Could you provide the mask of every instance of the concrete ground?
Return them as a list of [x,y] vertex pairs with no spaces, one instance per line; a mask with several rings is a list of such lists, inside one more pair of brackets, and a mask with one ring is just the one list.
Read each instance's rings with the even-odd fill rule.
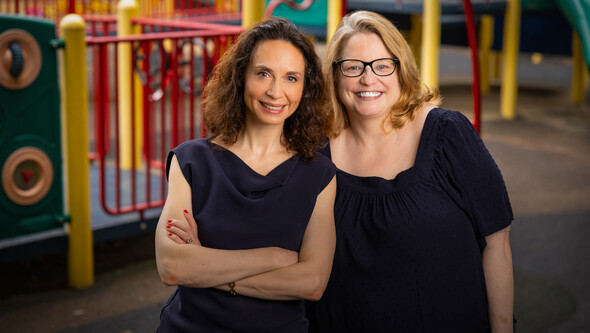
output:
[[[515,309],[519,333],[590,333],[590,206],[590,103],[588,97],[584,106],[571,104],[569,93],[571,62],[568,58],[546,57],[539,65],[533,65],[524,54],[519,64],[518,116],[516,120],[503,120],[499,115],[500,92],[498,82],[494,82],[491,93],[482,98],[483,114],[482,137],[503,173],[515,215],[511,236],[515,274]],[[154,332],[157,326],[160,309],[173,289],[160,283],[155,267],[153,237],[148,235],[95,246],[96,281],[92,287],[82,290],[73,290],[66,287],[66,257],[63,253],[0,266],[0,320],[3,332],[120,332]],[[461,111],[471,116],[472,104],[468,53],[466,49],[444,48],[441,54],[441,90],[445,97],[443,107]]]

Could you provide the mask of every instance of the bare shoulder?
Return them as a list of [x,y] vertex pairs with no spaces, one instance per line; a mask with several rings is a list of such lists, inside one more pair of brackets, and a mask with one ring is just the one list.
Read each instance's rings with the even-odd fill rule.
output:
[[427,117],[430,112],[431,111],[437,107],[437,106],[431,103],[424,103],[420,108],[420,109],[417,114],[417,119],[418,117],[423,125]]
[[415,117],[411,120],[410,125],[411,123],[411,131],[417,133],[421,133],[428,115],[433,109],[437,107],[436,105],[429,103],[425,103],[420,106],[419,110],[416,111]]

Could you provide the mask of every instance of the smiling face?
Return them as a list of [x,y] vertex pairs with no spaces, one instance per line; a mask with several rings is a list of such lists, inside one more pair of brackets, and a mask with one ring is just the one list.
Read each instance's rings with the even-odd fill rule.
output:
[[[386,76],[377,76],[368,65],[361,76],[357,77],[346,77],[340,73],[339,75],[338,94],[348,113],[351,120],[359,117],[364,119],[371,118],[385,119],[389,114],[394,104],[398,99],[400,95],[400,88],[398,78],[398,68],[392,75]],[[394,56],[388,52],[379,36],[372,33],[359,33],[352,36],[344,45],[340,59],[355,59],[368,62],[381,58],[391,58]]]
[[278,40],[267,40],[260,43],[255,49],[245,74],[244,100],[247,108],[246,120],[250,122],[272,125],[283,125],[284,121],[295,112],[301,99],[304,85],[305,62],[302,54],[296,47],[286,41]]

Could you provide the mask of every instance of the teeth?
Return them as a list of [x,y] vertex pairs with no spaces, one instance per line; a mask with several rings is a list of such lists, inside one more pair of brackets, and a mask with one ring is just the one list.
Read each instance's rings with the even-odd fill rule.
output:
[[265,107],[271,110],[275,111],[279,111],[283,106],[273,106],[263,103],[262,103]]
[[360,96],[361,97],[376,97],[382,94],[380,93],[382,92],[360,92],[356,94]]

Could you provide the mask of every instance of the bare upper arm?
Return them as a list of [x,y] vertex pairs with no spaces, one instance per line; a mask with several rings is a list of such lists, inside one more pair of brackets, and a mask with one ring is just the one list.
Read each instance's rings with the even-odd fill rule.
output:
[[156,230],[156,247],[158,244],[158,238],[161,242],[164,238],[172,243],[166,236],[165,227],[168,219],[186,220],[183,214],[185,209],[192,213],[192,190],[182,172],[176,156],[173,156],[171,160],[168,179],[168,191],[167,198],[162,211]]
[[336,192],[336,176],[331,181],[317,197],[316,203],[304,235],[300,252],[300,260],[305,260],[317,254],[321,254],[322,260],[329,260],[331,266],[335,245],[335,241],[334,204]]
[[510,252],[510,243],[509,238],[510,226],[508,226],[496,232],[485,237],[487,244],[483,251],[487,251],[497,249],[499,249]]

